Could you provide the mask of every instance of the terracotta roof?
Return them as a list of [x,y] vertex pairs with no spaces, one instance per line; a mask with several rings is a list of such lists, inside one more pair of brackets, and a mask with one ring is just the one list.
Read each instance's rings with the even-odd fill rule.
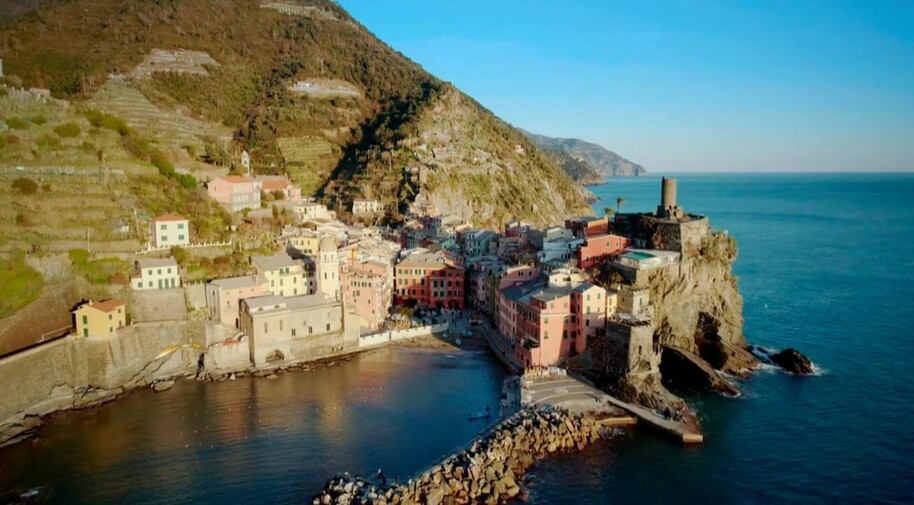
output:
[[169,221],[183,221],[187,219],[179,215],[171,214],[167,214],[155,218],[152,220],[156,222]]
[[283,190],[287,188],[291,187],[291,182],[283,180],[275,181],[267,180],[262,182],[262,186],[265,191]]
[[102,301],[89,301],[88,305],[100,311],[106,313],[114,312],[117,308],[125,305],[125,302],[115,299],[109,299]]
[[231,175],[229,176],[220,176],[216,178],[230,183],[249,183],[253,182],[253,181],[244,177]]

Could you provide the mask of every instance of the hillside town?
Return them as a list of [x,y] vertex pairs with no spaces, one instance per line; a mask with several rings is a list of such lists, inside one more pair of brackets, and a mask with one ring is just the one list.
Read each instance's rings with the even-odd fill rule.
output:
[[[187,217],[169,213],[149,220],[149,246],[134,262],[134,274],[130,280],[130,304],[115,298],[85,301],[74,308],[73,337],[110,340],[132,325],[179,319],[205,320],[211,327],[201,362],[215,370],[273,367],[345,354],[388,341],[434,333],[456,345],[473,336],[481,337],[501,360],[516,370],[562,365],[585,352],[608,370],[621,375],[657,372],[660,350],[651,328],[652,304],[643,276],[653,268],[678,264],[682,254],[693,252],[709,229],[706,217],[689,215],[676,205],[676,180],[663,179],[661,202],[655,213],[570,217],[561,225],[540,229],[519,221],[508,222],[501,231],[480,229],[453,216],[440,214],[431,204],[414,205],[402,227],[345,224],[323,204],[301,197],[301,189],[281,177],[217,177],[207,185],[207,194],[231,212],[245,214],[274,212],[262,206],[260,198],[264,188],[285,193],[272,204],[289,210],[294,219],[275,236],[271,253],[248,256],[249,270],[243,275],[186,283],[184,270],[171,254],[178,248],[194,248],[194,232]],[[384,210],[376,200],[352,201],[352,217],[376,215]],[[644,222],[652,223],[653,236],[646,236]]]

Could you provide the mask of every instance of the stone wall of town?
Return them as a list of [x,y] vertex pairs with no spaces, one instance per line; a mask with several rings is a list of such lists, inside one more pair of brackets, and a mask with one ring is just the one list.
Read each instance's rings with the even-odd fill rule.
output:
[[147,385],[157,380],[178,375],[195,369],[198,356],[204,347],[207,322],[166,322],[162,323],[146,323],[123,328],[112,338],[87,338],[71,336],[0,359],[0,443],[41,425],[41,417],[59,410],[91,407],[115,398],[127,390]]
[[187,319],[185,292],[184,288],[172,288],[170,289],[156,289],[145,291],[131,291],[127,299],[128,312],[131,323],[141,323],[157,321],[182,321]]
[[412,328],[405,329],[384,331],[367,335],[361,336],[359,340],[359,348],[366,348],[395,342],[442,332],[447,331],[449,326],[446,322],[441,324],[421,326]]
[[522,494],[522,477],[531,465],[553,453],[582,449],[601,436],[601,429],[591,417],[573,414],[561,409],[530,408],[518,412],[472,442],[467,449],[445,459],[405,484],[388,486],[373,484],[347,474],[339,475],[328,481],[321,492],[313,498],[313,504],[419,504],[438,505],[444,503],[480,503],[493,504],[506,503]]

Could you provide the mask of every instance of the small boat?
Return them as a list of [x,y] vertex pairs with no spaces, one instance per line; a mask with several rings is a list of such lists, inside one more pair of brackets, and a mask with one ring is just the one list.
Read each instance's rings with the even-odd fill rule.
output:
[[462,341],[459,337],[454,340],[455,345],[460,346],[462,345]]
[[472,413],[468,416],[468,420],[471,421],[491,418],[491,412],[489,410]]

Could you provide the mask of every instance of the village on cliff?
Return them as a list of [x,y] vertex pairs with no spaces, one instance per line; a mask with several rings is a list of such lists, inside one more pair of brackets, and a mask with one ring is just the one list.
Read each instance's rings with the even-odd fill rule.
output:
[[[2,440],[18,439],[41,423],[41,417],[55,411],[97,405],[138,386],[167,390],[180,375],[206,380],[227,380],[246,373],[273,379],[284,370],[397,342],[432,336],[451,345],[485,344],[515,373],[551,371],[577,363],[604,375],[628,378],[659,377],[661,346],[652,323],[653,308],[647,275],[678,266],[684,257],[698,254],[704,240],[711,232],[707,217],[687,214],[676,204],[676,180],[663,178],[660,203],[654,213],[607,212],[607,217],[569,217],[562,225],[539,229],[519,221],[508,222],[500,232],[475,228],[417,198],[402,227],[366,226],[384,212],[383,204],[372,200],[353,200],[347,225],[324,205],[303,197],[299,188],[283,177],[221,176],[207,183],[207,194],[225,208],[248,219],[273,212],[260,201],[262,193],[283,193],[271,203],[292,212],[296,220],[275,237],[274,254],[250,256],[248,275],[185,284],[175,252],[213,246],[196,242],[187,216],[164,214],[148,221],[148,246],[138,254],[125,296],[80,302],[73,310],[73,325],[64,337],[44,339],[3,358],[3,370],[18,375],[27,386],[11,398],[0,432]],[[681,417],[661,401],[658,417]],[[244,152],[242,166],[251,162]]]

